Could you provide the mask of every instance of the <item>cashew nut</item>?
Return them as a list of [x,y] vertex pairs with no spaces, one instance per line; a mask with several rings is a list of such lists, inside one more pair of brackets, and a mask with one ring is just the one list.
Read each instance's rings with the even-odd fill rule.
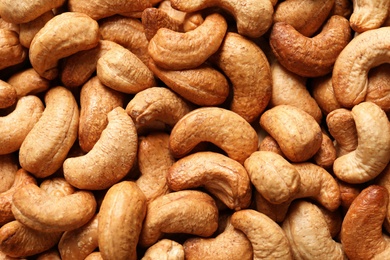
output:
[[189,259],[187,255],[184,251],[183,246],[177,242],[169,239],[161,239],[153,245],[148,248],[145,253],[141,260],[180,260]]
[[337,151],[334,144],[332,139],[327,134],[323,132],[322,137],[322,141],[321,146],[317,152],[313,157],[314,162],[318,165],[326,169],[328,169],[332,167],[335,160],[336,160],[337,156]]
[[24,70],[17,72],[10,77],[7,82],[15,88],[18,98],[31,94],[37,94],[45,91],[49,89],[50,81],[42,77],[32,68],[29,68]]
[[146,8],[142,13],[142,24],[144,28],[145,32],[145,35],[148,41],[151,40],[160,28],[165,28],[169,29],[173,31],[180,31],[180,22],[170,16],[164,11],[163,10],[158,8],[153,7],[151,8]]
[[390,2],[386,0],[376,0],[372,1],[366,0],[353,0],[353,11],[349,19],[351,28],[356,32],[361,33],[368,30],[379,28],[385,21],[389,14]]
[[0,171],[1,175],[0,180],[0,193],[4,192],[10,188],[14,182],[15,178],[15,175],[19,168],[18,162],[16,154],[12,153],[1,155],[0,156]]
[[20,64],[25,61],[28,55],[26,49],[20,44],[19,37],[18,33],[14,31],[7,29],[0,29],[0,70],[15,65]]
[[103,259],[100,252],[94,252],[90,254],[83,260],[103,260]]
[[376,104],[382,108],[386,113],[390,112],[390,76],[388,72],[390,69],[390,64],[384,63],[370,70],[368,76],[368,82],[367,93],[365,101],[370,101]]
[[269,151],[281,155],[284,159],[285,157],[278,144],[274,138],[268,134],[263,138],[261,140],[259,146],[258,151]]
[[6,82],[2,80],[0,80],[0,109],[3,108],[11,107],[17,100],[17,95],[16,90],[13,86]]
[[33,39],[40,29],[42,29],[45,24],[51,19],[55,16],[52,10],[48,10],[48,11],[42,14],[29,22],[20,24],[19,37],[20,42],[23,47],[29,48]]
[[327,74],[327,75],[320,77],[312,78],[310,86],[311,92],[313,97],[322,111],[325,116],[329,114],[332,111],[336,109],[341,108],[341,106],[338,102],[335,96],[332,83],[332,74]]

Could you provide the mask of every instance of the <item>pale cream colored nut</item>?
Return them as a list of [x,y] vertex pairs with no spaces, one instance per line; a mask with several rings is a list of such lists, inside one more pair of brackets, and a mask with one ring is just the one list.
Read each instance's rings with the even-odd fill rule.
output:
[[285,159],[280,155],[270,151],[256,151],[249,156],[245,161],[244,165],[250,178],[251,182],[259,193],[270,202],[275,204],[279,204],[287,201],[294,197],[299,192],[300,184],[300,177],[299,173],[292,164]]
[[390,125],[386,114],[380,107],[371,102],[362,102],[352,108],[352,115],[356,125],[358,140],[357,149],[338,158],[334,161],[333,170],[334,174],[341,180],[351,183],[362,183],[371,180],[377,176],[383,171],[390,160]]
[[28,172],[21,168],[17,170],[14,176],[14,180],[11,187],[5,191],[0,194],[0,225],[3,225],[15,219],[11,209],[12,203],[12,198],[14,193],[19,189],[23,188],[25,185],[30,184],[35,184],[37,183],[34,177],[29,174]]
[[328,134],[323,131],[322,136],[322,141],[321,146],[317,152],[313,157],[314,162],[318,165],[324,168],[328,169],[332,167],[335,160],[336,160],[337,156],[337,151],[332,139],[331,138]]
[[151,70],[160,80],[164,82],[166,86],[185,99],[199,106],[214,106],[222,104],[227,99],[230,88],[227,78],[220,72],[210,65],[205,63],[193,69],[179,70],[168,70],[157,66],[151,58],[148,65]]
[[309,87],[311,91],[313,97],[325,116],[329,114],[332,111],[336,109],[341,108],[341,106],[338,102],[335,96],[332,83],[332,74],[327,74],[327,75],[320,77],[311,78],[310,85]]
[[140,138],[139,141],[137,157],[138,167],[141,176],[136,181],[136,183],[146,197],[148,202],[160,196],[170,192],[166,178],[170,167],[174,164],[175,160],[169,150],[169,134],[162,132],[153,132]]
[[141,260],[180,260],[189,259],[187,255],[186,256],[182,245],[177,242],[173,240],[167,239],[161,239],[153,245],[148,248],[145,253]]
[[370,70],[368,76],[368,82],[367,93],[365,101],[370,101],[376,104],[382,108],[386,113],[390,112],[390,76],[388,72],[390,69],[390,64],[384,63]]
[[31,94],[37,94],[48,90],[50,85],[50,81],[42,77],[32,68],[27,68],[27,69],[19,71],[15,73],[8,78],[7,82],[15,88],[18,98]]
[[19,38],[21,45],[27,48],[30,48],[31,43],[33,39],[40,29],[42,29],[45,24],[51,19],[55,16],[52,10],[48,10],[48,11],[42,14],[36,18],[26,23],[22,23],[18,26],[20,27],[19,34]]
[[193,110],[187,114],[178,121],[172,130],[170,136],[170,148],[173,155],[178,158],[182,157],[189,153],[195,146],[202,142],[211,142],[226,152],[230,158],[243,164],[246,158],[248,158],[253,152],[257,150],[258,144],[258,138],[257,133],[253,127],[243,118],[236,113],[229,110],[217,107],[204,107]]
[[136,93],[126,106],[126,112],[133,120],[138,132],[146,128],[152,128],[157,125],[164,129],[168,127],[171,128],[185,115],[191,111],[190,106],[183,99],[168,88],[160,87],[152,87]]
[[323,76],[331,72],[335,62],[339,54],[350,41],[352,37],[351,31],[348,20],[341,16],[334,15],[327,20],[320,33],[311,38],[306,37],[293,28],[294,27],[285,22],[278,22],[273,25],[270,35],[270,44],[272,51],[280,63],[290,71],[304,77],[316,77]]
[[276,153],[280,155],[284,158],[286,158],[285,157],[278,144],[274,138],[268,134],[260,141],[258,151],[268,151]]
[[351,28],[356,32],[361,33],[369,30],[376,29],[382,26],[389,14],[390,2],[386,0],[353,0],[353,10],[349,20]]
[[149,203],[147,207],[147,211],[139,239],[139,245],[143,247],[149,247],[158,241],[166,233],[181,233],[194,235],[202,237],[209,237],[217,230],[218,224],[218,217],[219,213],[214,200],[211,196],[203,192],[194,190],[184,190],[166,194],[159,197]]
[[18,258],[32,256],[46,251],[50,249],[56,245],[61,238],[62,232],[44,232],[35,230],[30,228],[15,220],[3,225],[0,229],[0,251],[4,253],[9,256]]
[[253,259],[293,259],[288,239],[281,227],[266,215],[252,209],[243,209],[232,214],[231,221],[232,225],[237,229],[243,232],[251,242],[253,249]]
[[227,23],[224,17],[218,13],[212,13],[206,17],[204,21],[200,26],[193,30],[185,33],[177,32],[164,28],[160,28],[155,35],[149,42],[148,49],[149,54],[156,64],[158,66],[165,69],[174,70],[179,70],[196,68],[202,64],[214,53],[218,50],[223,40],[227,30]]
[[[242,231],[235,228],[231,223],[231,215],[228,215],[222,232],[211,238],[204,238],[196,237],[187,239],[183,244],[185,258],[189,260],[201,259],[206,260],[230,260],[234,259],[249,260],[253,260],[253,250],[251,242]],[[218,227],[221,228],[221,222]]]
[[219,199],[230,209],[237,210],[248,208],[251,202],[251,198],[252,192],[250,179],[246,170],[240,163],[224,155],[213,152],[206,151],[204,152],[198,152],[184,157],[175,162],[169,169],[167,176],[167,184],[171,190],[176,191],[201,187],[205,188],[208,192]]
[[120,106],[107,113],[108,123],[106,127],[103,131],[100,138],[93,147],[87,154],[80,156],[66,159],[63,164],[64,178],[72,185],[80,189],[96,190],[100,190],[108,188],[126,176],[132,167],[135,161],[138,142],[136,129],[132,120]]
[[5,81],[1,80],[0,81],[0,109],[10,107],[17,102],[17,93],[15,88],[11,85]]
[[346,259],[341,243],[333,240],[331,233],[323,213],[316,204],[302,200],[296,200],[290,207],[288,214],[282,224],[282,227],[291,245],[291,251],[294,259]]
[[67,5],[70,12],[79,12],[84,13],[96,20],[97,20],[117,14],[121,13],[125,13],[142,12],[146,8],[152,5],[151,1],[147,0],[134,0],[136,1],[117,0],[108,2],[104,0],[100,0],[96,1],[92,0],[81,1],[77,0],[69,0]]
[[302,162],[307,160],[313,156],[320,148],[322,141],[322,132],[320,126],[313,117],[301,109],[291,105],[280,105],[264,111],[260,118],[260,124],[262,128],[276,140],[285,156],[290,160],[294,162]]
[[40,99],[36,96],[32,95],[27,95],[29,96],[22,97],[17,101],[15,109],[10,113],[6,116],[0,117],[1,132],[0,139],[0,154],[8,154],[17,151],[21,146],[24,141],[27,137],[29,133],[40,119],[43,114],[44,109],[44,105]]
[[152,72],[137,56],[127,49],[123,47],[119,47],[117,48],[113,48],[104,53],[97,61],[96,74],[100,81],[106,86],[118,91],[129,94],[136,94],[138,92],[156,85],[154,76]]
[[28,53],[26,49],[20,44],[19,37],[18,33],[14,31],[7,29],[0,29],[0,70],[15,65],[20,64],[27,59]]
[[49,89],[45,95],[45,102],[46,106],[41,116],[26,136],[21,145],[19,151],[19,161],[22,167],[38,178],[46,177],[56,172],[62,165],[66,158],[67,154],[77,138],[77,134],[79,119],[79,112],[78,105],[71,91],[61,86],[57,86]]
[[78,133],[78,139],[81,149],[85,152],[89,152],[100,138],[102,132],[106,127],[108,123],[107,114],[113,109],[117,107],[123,107],[125,96],[124,94],[107,87],[101,83],[97,76],[94,76],[82,86],[80,93],[80,113]]
[[283,104],[292,105],[300,108],[306,112],[313,116],[318,123],[321,123],[322,117],[322,112],[319,106],[316,101],[311,95],[308,88],[306,87],[307,79],[289,71],[285,68],[276,60],[271,63],[272,87],[272,95],[268,107],[272,107]]
[[70,231],[65,231],[62,235],[60,240],[58,244],[58,249],[62,260],[69,260],[84,259],[98,247],[98,215],[96,214],[90,221],[81,227]]
[[230,13],[235,18],[238,34],[252,38],[259,37],[266,33],[272,24],[272,18],[274,11],[273,5],[270,0],[264,0],[260,1],[252,0],[247,0],[243,2],[239,2],[230,0],[215,0],[211,1],[203,0],[190,1],[176,0],[171,0],[172,7],[185,12],[189,12],[189,13],[205,9],[209,7],[218,7],[223,9]]
[[0,16],[6,21],[17,24],[26,23],[31,21],[35,19],[46,12],[52,9],[62,6],[65,2],[65,0],[43,0],[21,1],[17,3],[10,0],[5,0],[0,3]]
[[137,246],[147,208],[146,197],[136,184],[131,181],[122,181],[111,186],[104,197],[99,213],[98,220],[98,240],[99,250],[104,260],[105,259],[120,259],[137,260]]
[[59,71],[58,64],[59,60],[80,51],[90,49],[98,45],[99,39],[99,26],[97,22],[85,14],[73,12],[64,12],[64,13],[57,15],[50,20],[40,29],[31,42],[29,52],[29,56],[32,67],[43,77],[49,80],[51,80],[57,77]]
[[281,1],[276,5],[273,17],[273,23],[281,22],[285,22],[289,24],[304,36],[309,37],[313,36],[320,28],[326,21],[330,14],[332,9],[335,4],[335,0],[288,0],[286,1]]
[[170,16],[164,11],[163,10],[156,7],[151,7],[153,8],[147,8],[142,12],[142,16],[141,20],[145,31],[145,35],[148,41],[151,40],[160,28],[165,28],[169,29],[173,31],[181,31],[180,27],[181,25],[179,21],[175,19]]
[[261,48],[252,41],[236,33],[228,32],[225,37],[220,48],[210,59],[226,74],[233,86],[233,96],[230,106],[230,110],[238,114],[251,123],[264,111],[270,100],[272,95],[272,79],[270,67],[268,60]]
[[12,201],[12,211],[16,219],[30,228],[44,232],[59,232],[71,230],[81,227],[89,221],[94,215],[96,210],[97,204],[93,194],[88,191],[76,191],[69,195],[61,196],[57,196],[47,192],[41,188],[34,184],[27,184],[21,189],[19,189],[14,193]]
[[390,61],[390,52],[388,51],[390,47],[390,27],[379,27],[381,28],[369,30],[354,37],[341,52],[337,58],[332,73],[332,81],[335,97],[342,107],[351,108],[365,100],[367,93],[368,80],[367,76],[370,69]]
[[1,172],[0,181],[0,193],[4,192],[10,188],[14,182],[15,178],[15,175],[19,168],[18,160],[17,159],[17,155],[14,153],[10,153],[8,154],[0,155],[0,174]]
[[94,252],[90,254],[83,260],[103,260],[103,259],[100,252]]

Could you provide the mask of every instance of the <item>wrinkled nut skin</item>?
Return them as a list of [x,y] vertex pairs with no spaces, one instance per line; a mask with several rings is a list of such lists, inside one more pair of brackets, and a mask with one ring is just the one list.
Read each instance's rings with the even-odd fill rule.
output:
[[14,31],[7,29],[0,29],[0,69],[2,69],[15,65],[19,64],[26,60],[27,56],[28,56],[27,51],[20,43],[19,38],[19,34]]
[[153,245],[148,248],[145,253],[141,260],[181,260],[188,259],[188,256],[186,255],[185,254],[183,246],[179,243],[175,241],[168,239],[161,239]]
[[143,193],[135,183],[130,181],[122,181],[111,186],[104,197],[99,213],[98,219],[98,241],[100,253],[104,259],[122,259],[137,260],[137,247],[139,236],[146,213],[147,205],[145,196]]
[[131,118],[126,113],[122,107],[116,107],[107,114],[108,122],[107,126],[102,132],[101,136],[92,149],[87,154],[76,157],[66,159],[63,164],[64,178],[72,185],[80,189],[95,190],[102,190],[108,188],[126,176],[132,167],[135,161],[138,145],[136,128]]
[[312,78],[310,84],[309,88],[310,88],[312,95],[318,105],[321,109],[323,113],[324,116],[326,116],[331,112],[336,109],[341,108],[341,106],[338,102],[335,96],[332,83],[332,77],[331,73],[321,77]]
[[389,14],[390,2],[385,0],[377,0],[373,1],[363,0],[354,0],[353,3],[353,10],[351,15],[349,19],[351,27],[355,32],[361,33],[368,30],[379,28],[385,21]]
[[47,22],[38,32],[32,40],[29,51],[29,57],[32,67],[43,77],[49,80],[51,80],[57,77],[59,71],[58,66],[58,61],[79,51],[90,49],[97,45],[99,41],[99,27],[97,22],[85,14],[72,12],[64,12],[64,13],[57,15]]
[[313,156],[320,148],[322,141],[322,132],[320,127],[313,117],[299,108],[289,105],[279,105],[264,112],[260,118],[260,124],[262,128],[276,140],[285,156],[290,160],[294,162],[302,162],[307,160]]
[[261,213],[251,209],[245,209],[233,213],[231,217],[231,222],[234,227],[244,233],[251,242],[253,249],[253,259],[293,259],[288,239],[280,226],[267,216]]
[[15,175],[19,168],[19,163],[18,165],[17,157],[15,153],[8,153],[10,154],[0,155],[0,193],[4,192],[10,188],[14,182],[15,179]]
[[367,93],[365,101],[370,101],[376,104],[382,108],[386,113],[390,112],[390,76],[388,72],[390,69],[390,64],[384,63],[370,70],[368,76],[368,82]]
[[202,237],[209,237],[217,230],[218,224],[218,218],[219,214],[218,209],[213,198],[204,192],[193,190],[184,190],[166,194],[159,197],[149,203],[147,207],[147,212],[139,239],[139,245],[143,247],[148,247],[154,244],[162,237],[164,233],[179,233],[190,234]]
[[42,77],[32,68],[29,68],[24,70],[17,72],[10,76],[10,78],[6,81],[15,88],[18,98],[31,94],[37,94],[45,91],[49,89],[50,81]]
[[294,167],[294,166],[281,156],[273,152],[265,151],[255,151],[251,156],[246,159],[244,165],[249,175],[251,182],[259,193],[261,193],[263,197],[272,203],[277,204],[284,202],[291,199],[298,193],[300,185],[300,176],[298,171]]
[[52,10],[48,10],[48,11],[44,13],[38,17],[33,20],[29,21],[30,22],[20,24],[19,37],[20,42],[23,47],[29,48],[33,39],[38,32],[48,21],[54,17],[54,14]]
[[77,138],[78,125],[79,121],[79,110],[75,98],[71,92],[62,86],[56,86],[47,91],[45,95],[45,100],[46,106],[41,116],[27,135],[23,141],[19,150],[19,161],[22,167],[37,177],[41,178],[49,176],[58,170],[62,165],[66,158],[67,154]]
[[229,110],[216,107],[202,107],[191,111],[179,120],[171,131],[170,140],[170,149],[173,155],[178,158],[182,157],[189,153],[195,146],[202,142],[211,142],[225,151],[230,158],[243,164],[246,158],[248,158],[253,152],[257,150],[258,144],[258,138],[255,129],[243,118],[237,114]]
[[87,83],[82,86],[80,93],[80,114],[78,134],[79,145],[84,152],[89,152],[100,138],[102,132],[108,124],[107,115],[111,110],[117,107],[123,107],[124,103],[124,94],[107,87],[101,83],[101,81],[95,76],[90,79]]
[[249,207],[252,193],[251,184],[248,174],[244,167],[238,162],[224,155],[217,153],[205,151],[192,154],[178,160],[170,167],[166,177],[169,188],[174,191],[203,187],[220,200],[231,209],[238,210]]
[[228,32],[225,37],[220,48],[210,59],[226,74],[233,86],[233,96],[230,106],[230,110],[238,114],[251,123],[264,111],[270,100],[272,95],[272,77],[269,63],[262,49],[253,42],[236,33]]
[[16,104],[15,109],[11,113],[6,116],[0,118],[1,131],[0,142],[0,154],[8,154],[17,151],[21,146],[24,141],[27,137],[29,133],[40,119],[43,114],[44,106],[41,100],[37,97],[33,95],[29,95],[19,99]]
[[319,34],[311,38],[302,35],[286,22],[278,22],[273,25],[270,35],[270,45],[273,53],[281,64],[290,71],[304,77],[316,77],[323,76],[331,72],[335,62],[339,54],[350,41],[352,37],[351,31],[348,20],[341,16],[335,15],[329,18]]
[[333,142],[333,141],[328,134],[324,133],[322,135],[322,141],[321,146],[317,152],[313,157],[314,162],[318,165],[326,169],[328,169],[332,167],[335,160],[336,160],[337,156],[337,151]]
[[229,83],[225,76],[220,72],[208,64],[202,64],[194,69],[180,70],[168,70],[158,67],[151,58],[148,65],[151,71],[172,90],[187,100],[199,106],[213,106],[221,104],[227,99],[229,92]]
[[383,171],[390,160],[390,125],[386,114],[380,107],[371,102],[362,102],[352,108],[352,115],[356,125],[357,134],[358,138],[356,150],[337,158],[334,163],[333,168],[333,172],[339,179],[349,183],[363,183],[373,179]]
[[227,30],[227,23],[225,19],[221,14],[214,13],[207,16],[204,21],[200,26],[193,30],[185,33],[177,32],[164,28],[159,29],[153,38],[149,41],[148,50],[150,56],[154,61],[156,65],[162,68],[172,70],[192,69],[197,67],[204,63],[210,56],[218,50],[223,40]]

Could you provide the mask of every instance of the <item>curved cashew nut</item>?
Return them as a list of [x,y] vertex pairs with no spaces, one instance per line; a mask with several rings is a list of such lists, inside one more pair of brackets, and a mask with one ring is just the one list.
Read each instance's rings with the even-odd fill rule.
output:
[[195,12],[210,7],[219,7],[226,10],[232,14],[236,21],[237,29],[239,34],[253,38],[259,37],[266,33],[272,24],[272,18],[274,11],[273,5],[270,0],[264,0],[260,1],[252,0],[247,0],[243,3],[230,0],[215,0],[211,1],[205,0],[188,1],[178,0],[171,0],[172,7],[185,12]]
[[186,255],[186,259],[189,259],[185,253],[182,245],[177,242],[173,240],[167,239],[161,239],[153,245],[148,248],[145,253],[141,260],[184,260]]
[[105,189],[116,183],[124,177],[130,170],[134,163],[138,144],[136,130],[133,122],[122,107],[118,107],[107,113],[108,123],[103,131],[100,138],[89,152],[85,155],[66,159],[63,164],[64,178],[72,185],[80,189],[96,190]]
[[253,259],[271,259],[269,258],[278,259],[293,259],[288,239],[280,226],[267,216],[261,213],[251,209],[244,209],[236,212],[232,214],[231,221],[232,225],[237,229],[242,231],[248,238],[251,242],[253,249]]
[[18,98],[31,94],[35,94],[43,92],[49,89],[50,81],[42,77],[32,68],[30,68],[17,72],[15,74],[11,75],[7,82],[15,88]]
[[341,243],[335,241],[332,237],[324,215],[317,205],[302,200],[294,201],[290,208],[288,214],[282,224],[282,227],[290,243],[292,253],[295,259],[346,259]]
[[231,209],[238,210],[249,207],[251,200],[251,183],[247,172],[243,166],[238,162],[224,155],[212,152],[198,152],[187,156],[175,162],[169,169],[167,176],[167,183],[171,190],[175,191],[194,188],[202,186]]
[[302,35],[286,22],[278,22],[273,25],[270,37],[270,43],[272,51],[281,64],[290,71],[304,77],[316,77],[325,75],[331,72],[335,62],[339,54],[350,41],[352,36],[348,20],[341,16],[333,15],[327,22],[319,34],[311,38]]
[[209,237],[217,230],[218,224],[218,209],[213,198],[204,192],[193,190],[184,190],[166,194],[159,197],[149,203],[147,209],[146,215],[138,243],[143,247],[147,247],[152,245],[159,240],[164,233],[183,233],[195,235],[203,237]]
[[28,53],[26,49],[20,44],[19,37],[18,33],[12,30],[8,29],[0,29],[0,70],[15,65],[20,64],[26,60]]
[[370,102],[363,102],[353,107],[352,113],[356,126],[358,140],[357,149],[336,159],[333,166],[333,173],[341,180],[351,183],[362,183],[370,180],[376,177],[383,171],[390,160],[390,125],[386,114],[380,107]]
[[207,16],[202,24],[193,30],[185,33],[177,32],[164,28],[159,29],[154,37],[149,41],[148,50],[151,57],[158,66],[165,69],[175,70],[190,69],[198,67],[202,64],[214,53],[218,50],[223,40],[227,30],[227,23],[224,17],[218,13],[214,13]]
[[85,14],[72,12],[66,12],[54,17],[44,25],[44,26],[35,36],[31,43],[29,51],[29,56],[32,67],[43,77],[50,80],[54,79],[58,74],[58,61],[62,58],[69,56],[79,51],[90,49],[96,46],[99,41],[99,27],[97,22]]
[[217,107],[204,107],[193,110],[187,114],[178,121],[172,130],[170,136],[170,147],[171,151],[175,157],[182,157],[188,153],[198,144],[204,141],[212,143],[224,150],[230,158],[238,161],[243,164],[246,158],[248,158],[253,152],[257,150],[258,144],[258,137],[256,132],[252,126],[243,118],[232,111]]
[[390,2],[386,0],[376,0],[372,1],[366,0],[353,0],[353,11],[349,19],[351,28],[356,32],[361,33],[368,30],[379,28],[385,21],[389,14]]
[[228,32],[225,37],[220,48],[210,59],[226,74],[233,86],[233,96],[230,106],[230,110],[238,114],[251,123],[264,111],[270,100],[272,95],[272,77],[269,63],[264,53],[255,43],[236,33]]
[[369,30],[354,37],[340,53],[335,62],[332,74],[332,82],[335,96],[340,105],[347,108],[350,108],[360,103],[366,98],[368,82],[367,76],[370,69],[384,63],[390,62],[390,52],[388,51],[390,47],[390,27],[381,27],[381,28]]

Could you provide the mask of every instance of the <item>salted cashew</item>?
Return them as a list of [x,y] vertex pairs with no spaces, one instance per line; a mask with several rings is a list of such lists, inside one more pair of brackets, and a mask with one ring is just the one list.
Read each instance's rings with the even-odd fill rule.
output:
[[368,30],[379,28],[385,21],[389,14],[390,2],[386,0],[376,0],[372,1],[364,0],[353,0],[353,10],[351,15],[349,19],[351,27],[355,32],[361,33]]
[[8,78],[7,82],[15,88],[16,92],[18,98],[28,95],[33,94],[37,94],[48,90],[50,85],[50,81],[42,77],[32,68],[27,68],[27,69],[19,71],[15,73]]
[[139,245],[143,247],[149,247],[158,241],[166,233],[182,233],[196,235],[202,237],[209,237],[217,230],[218,224],[218,209],[213,198],[209,195],[203,192],[194,190],[185,190],[181,191],[173,192],[163,195],[148,203],[146,215],[139,239]]
[[194,30],[184,33],[176,32],[166,28],[160,28],[154,36],[149,42],[148,49],[150,56],[159,67],[172,70],[192,69],[197,67],[204,63],[210,56],[218,50],[223,40],[227,30],[227,23],[224,17],[218,13],[212,13],[206,17],[203,23]]
[[192,154],[178,160],[170,167],[167,176],[167,183],[170,189],[174,191],[203,187],[209,192],[219,199],[231,209],[238,210],[249,207],[252,193],[251,184],[248,174],[244,167],[238,162],[224,155],[218,153],[205,151]]
[[295,259],[346,259],[341,243],[337,242],[333,239],[325,217],[319,207],[312,203],[302,200],[294,201],[290,208],[288,214],[282,224],[282,227],[288,239],[291,246],[291,252]]
[[225,37],[220,48],[210,59],[226,74],[233,86],[233,96],[230,106],[230,110],[238,114],[251,123],[263,112],[271,99],[272,81],[270,66],[266,56],[260,47],[253,42],[242,36],[236,33],[228,32]]
[[212,1],[202,0],[191,1],[175,0],[171,0],[172,7],[185,12],[193,12],[205,9],[211,7],[219,7],[229,12],[235,19],[238,33],[251,38],[256,38],[265,34],[272,24],[272,18],[274,11],[273,5],[270,0],[264,0],[260,1],[252,0],[246,0],[244,3],[230,0],[216,0]]
[[240,230],[247,236],[251,243],[253,248],[253,260],[262,259],[293,259],[288,239],[281,227],[270,218],[264,214],[252,209],[245,209],[233,213],[231,217],[231,222],[235,229]]
[[19,168],[19,166],[16,154],[12,153],[1,155],[0,156],[0,171],[1,175],[0,182],[0,193],[4,192],[10,188],[14,182],[15,178],[15,175]]
[[202,64],[194,69],[180,70],[169,70],[158,67],[151,58],[149,62],[148,66],[155,76],[165,83],[166,86],[185,99],[199,106],[214,106],[222,104],[227,99],[230,88],[227,78],[218,70],[207,64]]
[[58,65],[58,61],[79,51],[90,49],[96,46],[99,41],[99,27],[97,22],[85,14],[73,12],[64,12],[64,13],[57,15],[50,20],[40,29],[31,42],[29,52],[29,57],[32,67],[43,77],[49,80],[56,78],[59,70]]
[[27,48],[29,48],[33,39],[40,29],[50,20],[54,17],[54,14],[52,10],[48,10],[48,11],[42,14],[36,18],[26,23],[23,23],[19,25],[20,29],[19,30],[19,38],[21,45]]
[[18,100],[15,109],[9,114],[0,118],[1,131],[2,133],[0,136],[0,154],[8,154],[17,151],[21,146],[24,141],[27,137],[29,133],[40,119],[42,116],[45,108],[41,100],[37,96],[31,95],[27,95],[29,96],[22,97]]
[[28,53],[26,49],[20,44],[19,37],[18,33],[12,30],[6,29],[0,29],[0,70],[10,67],[14,65],[20,64],[26,60]]
[[341,107],[335,96],[332,83],[332,74],[328,74],[324,76],[312,78],[309,88],[310,88],[312,95],[318,105],[321,109],[323,113],[324,116],[328,115],[330,112]]
[[147,207],[146,198],[144,194],[134,182],[130,181],[122,181],[111,186],[104,197],[100,209],[98,219],[98,240],[99,250],[104,260],[105,259],[122,259],[137,260],[137,246]]
[[17,93],[15,88],[11,85],[5,81],[1,80],[0,81],[0,109],[10,107],[17,102]]
[[293,28],[294,27],[285,22],[278,22],[273,25],[270,35],[270,45],[273,53],[281,64],[290,71],[304,77],[314,77],[323,76],[331,72],[338,56],[350,41],[352,37],[351,31],[348,20],[341,16],[334,15],[327,20],[320,33],[311,38],[306,37]]
[[108,122],[107,126],[102,132],[101,136],[92,149],[88,153],[84,155],[66,159],[63,164],[64,177],[72,185],[80,189],[96,190],[105,189],[116,183],[124,177],[131,169],[135,161],[138,142],[136,129],[132,120],[120,106],[112,110],[107,114]]
[[[185,253],[182,245],[179,243],[173,240],[167,239],[161,239],[153,245],[148,248],[145,253],[141,260],[184,260],[185,258]],[[188,259],[188,257],[186,254],[186,259]]]
[[279,105],[265,111],[260,118],[260,124],[262,128],[276,140],[286,158],[293,162],[302,162],[307,160],[313,156],[320,148],[322,141],[322,132],[320,126],[314,118],[306,112],[301,109],[291,105]]
[[333,172],[339,179],[350,183],[362,183],[370,180],[376,177],[383,171],[390,160],[390,125],[387,117],[384,111],[378,106],[371,102],[362,102],[352,108],[352,115],[356,125],[357,134],[358,138],[356,150],[348,153],[336,159],[333,166]]
[[367,93],[368,80],[367,76],[370,69],[384,63],[390,62],[390,54],[389,50],[390,46],[390,27],[381,27],[379,28],[366,31],[354,37],[340,53],[335,62],[332,74],[332,81],[335,97],[342,107],[351,108],[365,100]]
[[370,101],[376,104],[382,108],[386,113],[390,112],[390,76],[388,72],[390,68],[390,64],[384,63],[370,70],[368,76],[368,82],[367,93],[365,101]]
[[[47,177],[57,171],[62,165],[70,149],[73,145],[77,137],[77,133],[79,120],[79,112],[78,105],[74,96],[69,90],[61,86],[56,86],[48,90],[45,95],[45,101],[46,107],[38,121],[28,133],[21,145],[19,151],[19,161],[22,167],[34,175],[39,178]],[[42,145],[37,146],[37,144],[46,144]]]
[[335,160],[336,160],[337,156],[337,151],[332,139],[331,138],[328,134],[323,131],[322,136],[322,141],[321,146],[317,152],[313,157],[314,162],[318,165],[326,169],[328,169],[332,167]]
[[190,152],[195,146],[202,142],[211,142],[225,151],[230,158],[242,163],[258,148],[258,138],[257,133],[253,127],[243,118],[237,114],[229,110],[217,107],[202,107],[191,111],[180,119],[173,128],[170,135],[170,148],[173,155],[179,158],[184,156]]

